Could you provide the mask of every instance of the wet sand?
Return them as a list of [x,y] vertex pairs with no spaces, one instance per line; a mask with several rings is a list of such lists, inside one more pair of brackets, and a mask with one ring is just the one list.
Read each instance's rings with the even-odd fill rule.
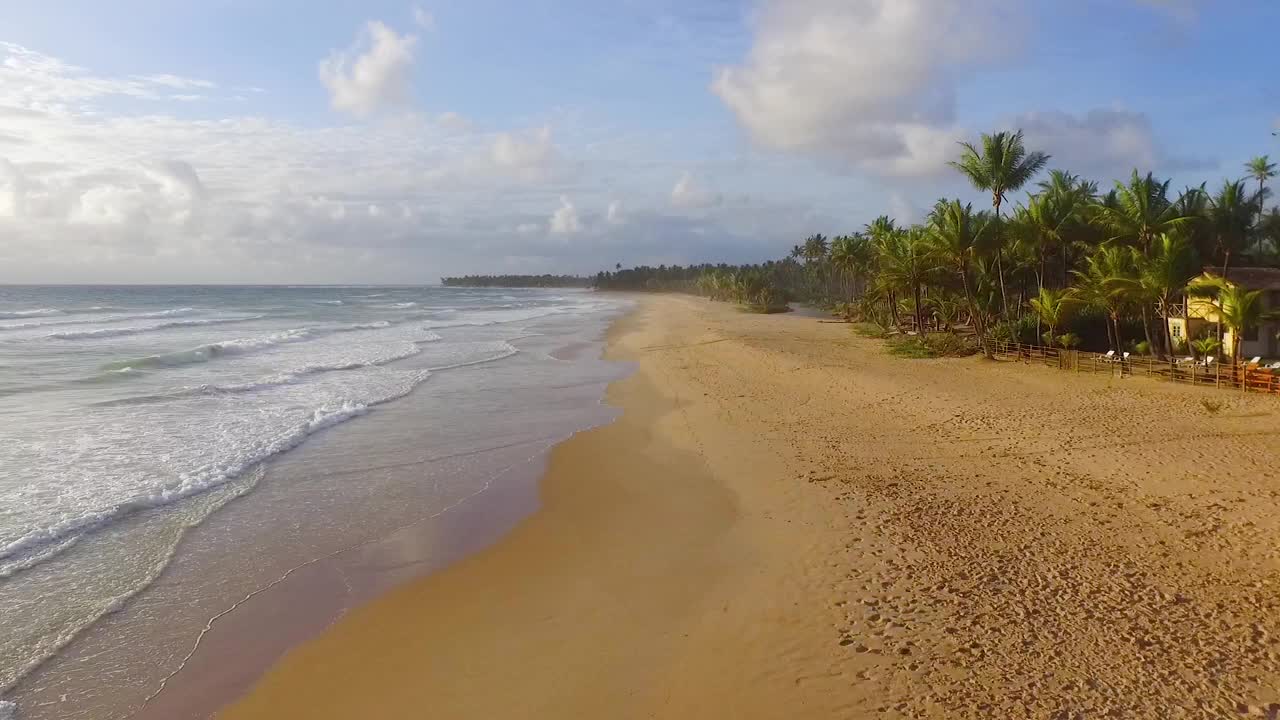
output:
[[[542,508],[495,546],[354,610],[320,637],[290,652],[242,699],[219,714],[225,720],[352,718],[521,718],[1208,717],[1254,714],[1280,699],[1280,559],[1275,538],[1280,530],[1280,404],[1273,399],[971,359],[914,362],[887,356],[877,342],[855,337],[846,326],[784,316],[756,316],[690,298],[654,297],[611,330],[609,356],[637,361],[637,373],[609,387],[608,401],[624,410],[618,422],[577,435],[553,450],[540,490]],[[1225,399],[1226,409],[1210,415],[1199,401]]]

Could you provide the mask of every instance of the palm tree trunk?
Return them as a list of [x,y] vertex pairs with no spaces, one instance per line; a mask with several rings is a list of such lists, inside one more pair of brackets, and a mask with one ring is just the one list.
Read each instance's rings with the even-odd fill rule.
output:
[[1143,307],[1141,311],[1141,317],[1144,333],[1149,349],[1149,351],[1162,359],[1163,354],[1161,345],[1157,345],[1152,334],[1150,320],[1150,312],[1143,302]]

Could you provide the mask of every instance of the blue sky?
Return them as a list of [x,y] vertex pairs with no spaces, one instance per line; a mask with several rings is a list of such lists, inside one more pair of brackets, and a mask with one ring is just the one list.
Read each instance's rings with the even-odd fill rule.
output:
[[1238,177],[1245,159],[1263,153],[1279,157],[1280,82],[1271,49],[1280,6],[1267,0],[1215,4],[1205,0],[972,0],[623,0],[372,2],[217,0],[199,2],[53,0],[0,9],[0,282],[426,282],[457,272],[592,271],[615,263],[757,260],[777,256],[810,232],[842,233],[884,212],[910,222],[942,195],[982,201],[945,166],[959,140],[997,129],[1023,127],[1032,146],[1054,153],[1054,163],[1108,184],[1135,167],[1173,178],[1175,186]]

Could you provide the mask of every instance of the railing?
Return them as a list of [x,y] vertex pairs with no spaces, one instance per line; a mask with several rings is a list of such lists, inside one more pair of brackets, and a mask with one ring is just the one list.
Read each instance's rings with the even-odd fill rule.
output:
[[1153,357],[1132,355],[1126,358],[1123,354],[1108,356],[1104,354],[987,339],[984,344],[996,358],[1050,366],[1066,371],[1079,372],[1107,373],[1118,376],[1147,376],[1166,381],[1259,393],[1280,395],[1280,370],[1272,370],[1254,365],[1175,361],[1163,361]]

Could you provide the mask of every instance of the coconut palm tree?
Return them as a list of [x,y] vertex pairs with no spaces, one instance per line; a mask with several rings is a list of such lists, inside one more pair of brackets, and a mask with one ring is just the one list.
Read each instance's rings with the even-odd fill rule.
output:
[[981,135],[981,149],[970,143],[960,142],[963,149],[960,159],[949,164],[966,176],[975,189],[991,193],[995,219],[995,235],[997,270],[1000,280],[1002,303],[1007,316],[1008,306],[1000,248],[1002,242],[999,226],[1001,219],[1001,207],[1010,192],[1015,192],[1028,183],[1048,163],[1050,156],[1041,152],[1029,152],[1025,149],[1023,132],[1019,130],[1013,133],[1002,132]]
[[904,230],[898,230],[887,236],[879,249],[880,279],[888,287],[909,291],[913,302],[912,310],[917,331],[923,336],[926,332],[923,310],[923,288],[930,276],[938,267],[936,257],[932,252],[928,235],[922,227],[914,226]]
[[1078,302],[1074,296],[1073,291],[1066,289],[1057,289],[1053,290],[1041,287],[1038,292],[1038,296],[1030,300],[1030,305],[1041,321],[1049,327],[1046,337],[1046,344],[1050,346],[1054,345],[1057,338],[1057,330],[1066,320],[1069,314]]
[[986,339],[986,312],[977,304],[972,269],[975,263],[987,249],[990,225],[982,215],[973,213],[971,204],[961,204],[959,200],[938,201],[930,215],[929,224],[930,238],[938,263],[959,276],[967,305],[980,343]]
[[1229,356],[1238,362],[1244,333],[1251,328],[1255,328],[1265,321],[1280,318],[1280,311],[1264,312],[1262,301],[1263,290],[1251,291],[1231,283],[1223,278],[1212,277],[1198,280],[1189,285],[1187,289],[1191,294],[1208,298],[1214,305],[1221,323],[1232,331],[1232,345]]
[[1188,186],[1174,202],[1177,215],[1188,219],[1180,229],[1202,259],[1214,256],[1215,248],[1213,234],[1208,220],[1209,206],[1209,194],[1206,189],[1206,183],[1202,183],[1198,186]]
[[859,291],[858,280],[869,268],[871,256],[871,247],[866,237],[859,233],[837,237],[831,243],[829,259],[832,267],[840,275],[845,292],[845,299],[850,299],[850,295],[856,295]]
[[1257,206],[1261,212],[1266,196],[1265,182],[1277,175],[1277,164],[1269,162],[1269,156],[1264,155],[1250,160],[1245,165],[1249,178],[1258,181],[1258,191],[1255,197]]
[[1208,222],[1218,251],[1223,261],[1222,278],[1228,279],[1231,258],[1233,253],[1244,250],[1252,229],[1256,211],[1254,201],[1248,198],[1244,181],[1226,181],[1219,192],[1209,199]]
[[1188,282],[1199,272],[1196,252],[1184,235],[1177,233],[1168,233],[1158,237],[1146,255],[1133,249],[1132,260],[1136,273],[1131,285],[1135,299],[1145,304],[1154,304],[1162,321],[1162,328],[1155,336],[1148,339],[1152,346],[1153,353],[1160,357],[1167,355],[1172,358],[1174,350],[1169,328],[1173,311]]
[[1133,276],[1131,265],[1131,252],[1120,246],[1103,246],[1087,259],[1084,271],[1077,271],[1076,298],[1104,312],[1108,320],[1108,338],[1111,349],[1120,350],[1123,342],[1119,325],[1120,315],[1127,300],[1128,284]]
[[1135,168],[1128,184],[1116,182],[1112,204],[1107,202],[1096,203],[1093,208],[1094,220],[1109,231],[1111,242],[1123,242],[1136,246],[1145,252],[1155,238],[1189,222],[1188,218],[1180,215],[1178,205],[1169,201],[1168,196],[1169,181],[1159,182],[1149,173],[1143,178]]

